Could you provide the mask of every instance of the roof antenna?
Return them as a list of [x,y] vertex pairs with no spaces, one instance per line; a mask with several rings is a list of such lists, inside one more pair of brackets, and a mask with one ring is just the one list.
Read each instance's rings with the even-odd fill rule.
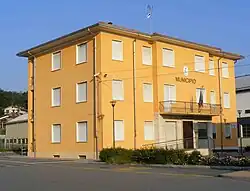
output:
[[153,6],[149,5],[147,5],[147,10],[146,14],[148,14],[146,16],[149,22],[149,32],[151,35],[152,31],[152,22],[151,24],[152,20],[151,17],[152,19]]

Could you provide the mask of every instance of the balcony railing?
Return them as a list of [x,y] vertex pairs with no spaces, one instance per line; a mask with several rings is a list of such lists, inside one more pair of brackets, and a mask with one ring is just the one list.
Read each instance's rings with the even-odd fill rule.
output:
[[220,114],[220,105],[218,104],[211,104],[203,103],[202,106],[199,106],[199,104],[195,102],[174,101],[162,101],[163,102],[160,102],[159,110],[160,108],[160,113],[165,114],[183,114],[188,115],[186,114],[193,115],[206,115],[215,116]]

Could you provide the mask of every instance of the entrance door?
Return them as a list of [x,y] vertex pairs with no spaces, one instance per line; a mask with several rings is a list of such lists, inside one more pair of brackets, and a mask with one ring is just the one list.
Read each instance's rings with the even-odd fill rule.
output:
[[183,128],[184,148],[187,149],[192,149],[194,148],[193,133],[193,122],[191,121],[183,121]]

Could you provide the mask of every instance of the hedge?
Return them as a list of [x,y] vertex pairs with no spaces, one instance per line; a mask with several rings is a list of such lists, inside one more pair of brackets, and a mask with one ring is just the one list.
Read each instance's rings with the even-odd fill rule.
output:
[[237,158],[232,157],[228,156],[223,158],[219,158],[215,156],[207,157],[202,156],[199,151],[193,151],[192,153],[188,153],[183,150],[158,148],[147,148],[132,150],[133,149],[115,148],[106,148],[101,151],[99,156],[100,160],[107,163],[116,164],[127,164],[131,163],[148,164],[164,164],[187,165],[194,165],[225,166],[250,166],[250,159],[245,157]]

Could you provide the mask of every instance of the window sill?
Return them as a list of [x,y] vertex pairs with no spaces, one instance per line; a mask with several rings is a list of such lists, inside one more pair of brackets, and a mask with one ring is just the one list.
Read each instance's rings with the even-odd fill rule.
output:
[[61,142],[51,142],[51,144],[61,144]]
[[56,106],[51,106],[51,108],[57,108],[62,106],[60,105]]
[[81,61],[83,62],[76,63],[76,65],[86,64],[88,62],[86,61]]
[[175,68],[175,64],[174,66],[170,66],[162,65],[163,67],[170,68]]
[[62,69],[60,68],[58,69],[52,69],[51,72],[61,71],[60,70]]
[[87,103],[87,99],[86,101],[77,101],[76,104]]
[[123,60],[120,60],[112,58],[112,62],[113,61],[123,62]]
[[195,72],[205,74],[207,72],[203,71],[196,71],[195,69]]
[[225,137],[225,139],[230,140],[233,138],[231,137]]
[[86,141],[76,141],[76,143],[89,143]]
[[152,66],[152,62],[151,64],[148,64],[142,63],[142,65],[147,66]]

